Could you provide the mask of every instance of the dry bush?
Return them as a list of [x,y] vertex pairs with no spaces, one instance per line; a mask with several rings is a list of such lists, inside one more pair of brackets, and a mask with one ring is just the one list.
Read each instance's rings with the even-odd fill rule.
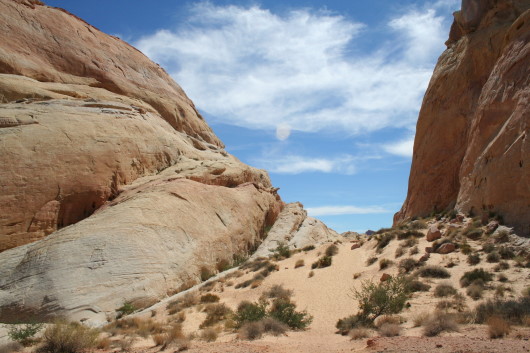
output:
[[355,279],[359,278],[362,274],[363,273],[358,272],[353,274],[353,278]]
[[382,270],[387,268],[393,264],[393,261],[392,261],[388,259],[381,259],[379,262],[379,269]]
[[434,293],[436,297],[445,297],[454,295],[458,292],[457,291],[451,284],[447,283],[442,283],[438,285],[437,285],[435,289]]
[[413,322],[413,327],[419,327],[424,325],[431,317],[430,313],[426,312],[422,312],[418,313],[412,318]]
[[259,321],[262,324],[264,332],[272,334],[274,336],[278,336],[283,335],[289,330],[289,326],[271,317],[266,317]]
[[396,324],[400,325],[401,321],[400,317],[395,315],[384,315],[377,317],[374,321],[374,326],[378,328],[385,324]]
[[399,271],[403,273],[408,273],[418,265],[418,263],[415,259],[411,258],[405,258],[400,261],[398,265]]
[[9,343],[8,343],[0,345],[0,353],[10,353],[22,351],[24,347],[20,343],[16,342],[11,342]]
[[497,316],[492,316],[494,317],[491,317],[487,320],[489,337],[494,339],[497,338],[502,338],[508,335],[511,331],[510,324],[502,318]]
[[331,244],[326,248],[325,253],[326,256],[330,256],[330,257],[335,255],[338,254],[339,249],[338,249],[337,245],[333,244]]
[[314,276],[314,271],[310,271],[308,275],[308,278],[310,278]]
[[259,322],[248,322],[243,325],[238,331],[238,337],[239,339],[248,340],[255,340],[261,338],[263,334],[264,330],[263,325],[262,323],[258,321]]
[[58,321],[47,327],[42,337],[43,345],[39,350],[40,352],[51,353],[78,353],[96,347],[98,343],[99,330],[97,330],[86,327],[78,323],[69,323],[61,321]]
[[384,323],[378,330],[378,331],[382,336],[387,337],[392,337],[397,336],[400,334],[401,330],[401,326],[398,324],[388,323]]
[[494,267],[494,271],[497,272],[509,269],[510,267],[509,263],[505,261],[501,261]]
[[404,255],[405,250],[404,249],[402,246],[398,246],[396,249],[395,254],[394,253],[395,258],[398,258]]
[[409,251],[409,254],[410,256],[415,255],[419,253],[419,249],[418,246],[416,246],[412,247]]
[[530,297],[525,296],[517,299],[490,300],[483,302],[476,306],[474,313],[475,313],[477,323],[483,323],[487,321],[487,319],[493,316],[498,316],[503,318],[512,324],[517,325],[522,324],[525,317],[530,315]]
[[348,335],[350,336],[351,340],[357,340],[365,338],[370,337],[370,332],[367,328],[361,327],[357,328],[355,328],[349,331]]
[[417,239],[413,237],[410,237],[401,242],[401,246],[405,247],[406,248],[410,248],[418,244],[418,240]]
[[295,264],[295,268],[299,268],[304,266],[305,264],[304,260],[302,259],[298,259],[300,260],[297,260]]
[[331,266],[332,262],[332,256],[328,256],[326,255],[321,257],[317,260],[317,261],[313,263],[311,267],[312,269],[323,268]]
[[431,265],[427,265],[417,271],[417,274],[422,277],[435,278],[449,278],[450,274],[445,268],[438,266]]
[[111,341],[109,337],[104,337],[98,340],[100,341],[97,344],[96,348],[99,349],[103,350],[107,350],[109,349],[111,345]]
[[263,282],[262,280],[255,280],[251,283],[250,288],[253,289],[254,289],[260,286]]
[[493,251],[488,254],[486,258],[486,261],[490,263],[494,263],[499,262],[501,258],[500,254],[496,251]]
[[175,323],[183,323],[186,319],[186,314],[183,310],[175,315],[173,319]]
[[493,274],[481,268],[479,269],[475,269],[472,271],[465,272],[463,276],[461,277],[460,282],[460,283],[462,287],[466,287],[478,281],[482,281],[482,283],[485,283],[492,280],[493,278]]
[[436,336],[442,332],[447,331],[458,331],[458,326],[452,315],[445,313],[441,312],[437,312],[432,315],[424,324],[423,334],[429,337]]
[[200,303],[214,303],[219,302],[220,299],[219,296],[218,296],[214,294],[208,293],[200,297]]
[[468,255],[467,259],[467,263],[471,265],[478,265],[476,264],[480,263],[480,255],[477,253],[472,253]]
[[369,266],[376,262],[379,259],[376,257],[371,257],[366,260],[366,265]]
[[104,330],[114,335],[119,334],[123,334],[128,335],[137,334],[145,338],[151,334],[161,333],[164,332],[164,328],[162,324],[154,321],[151,319],[145,319],[136,317],[134,318],[126,318],[117,320],[105,326]]
[[473,300],[477,300],[481,298],[482,298],[483,293],[484,289],[483,285],[479,284],[473,284],[469,286],[466,291],[467,295],[473,299]]
[[202,330],[200,335],[200,339],[205,341],[208,342],[213,342],[217,340],[218,336],[218,332],[213,328],[207,328],[203,330]]
[[[133,337],[128,337],[117,341],[118,346],[121,350],[122,352],[126,352],[130,351],[135,340]],[[60,352],[55,352],[58,353]]]
[[166,339],[166,334],[156,334],[152,336],[152,338],[155,344],[155,346],[161,346],[165,343]]
[[175,314],[184,309],[187,308],[191,307],[199,303],[199,298],[196,292],[189,292],[191,293],[186,293],[185,295],[178,299],[169,303],[168,304],[166,308],[167,309],[169,314],[171,315]]
[[418,280],[409,277],[408,279],[407,277],[407,290],[412,293],[415,292],[426,292],[430,290],[431,286]]
[[182,330],[182,325],[178,324],[173,324],[170,329],[166,332],[162,334],[154,335],[153,338],[156,344],[158,345],[158,341],[161,341],[162,350],[164,350],[171,345],[175,345],[179,346],[180,342],[185,342],[186,340]]
[[276,299],[284,299],[288,300],[292,297],[293,293],[293,291],[288,289],[285,289],[282,284],[278,285],[274,285],[268,290],[263,292],[262,296],[265,298]]
[[229,318],[233,311],[223,303],[217,303],[215,304],[208,304],[204,310],[207,314],[206,318],[199,326],[201,329],[207,327],[212,326],[216,324]]

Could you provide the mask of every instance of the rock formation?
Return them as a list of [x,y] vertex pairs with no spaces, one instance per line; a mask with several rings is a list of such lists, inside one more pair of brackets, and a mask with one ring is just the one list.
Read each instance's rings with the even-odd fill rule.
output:
[[[102,320],[126,301],[158,299],[199,282],[233,259],[256,248],[279,215],[284,205],[265,171],[249,167],[224,151],[223,146],[182,90],[163,70],[134,48],[117,38],[107,35],[63,10],[46,6],[36,0],[0,0],[0,89],[0,296],[0,319],[4,322],[29,317],[61,314],[73,319]],[[311,221],[305,234],[310,234],[321,225]]]
[[505,223],[513,226],[519,234],[530,234],[530,142],[528,138],[530,117],[530,2],[526,0],[463,0],[461,11],[456,12],[445,52],[440,57],[423,101],[418,122],[407,198],[402,208],[394,217],[395,223],[405,219],[455,208],[459,211],[479,215],[493,213],[501,215]]

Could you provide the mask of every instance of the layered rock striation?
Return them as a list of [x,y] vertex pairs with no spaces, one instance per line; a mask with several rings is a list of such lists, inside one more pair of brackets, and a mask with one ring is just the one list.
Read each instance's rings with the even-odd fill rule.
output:
[[530,235],[530,142],[528,137],[530,120],[530,3],[526,0],[463,0],[461,11],[456,12],[445,52],[440,57],[423,101],[418,121],[407,197],[402,208],[395,216],[394,223],[416,216],[421,216],[454,208],[461,212],[479,215],[494,213],[501,215],[506,223],[514,227],[519,234]]

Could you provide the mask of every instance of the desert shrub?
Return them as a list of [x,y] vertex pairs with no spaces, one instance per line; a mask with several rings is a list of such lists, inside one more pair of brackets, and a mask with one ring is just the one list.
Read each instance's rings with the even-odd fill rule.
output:
[[510,268],[510,265],[505,261],[501,261],[494,267],[494,271],[497,272],[504,270],[506,270]]
[[353,289],[353,298],[359,301],[359,311],[358,316],[363,319],[372,322],[380,315],[389,314],[395,314],[400,312],[403,308],[406,302],[409,297],[409,293],[407,289],[407,280],[402,276],[396,276],[378,284],[371,281],[364,281],[359,289]]
[[9,325],[7,327],[7,333],[9,338],[13,341],[15,341],[25,346],[29,345],[32,341],[34,336],[43,328],[43,323],[25,323],[21,324]]
[[387,324],[395,324],[399,325],[401,323],[401,319],[399,316],[393,315],[381,315],[375,319],[373,323],[375,327],[379,328],[384,325]]
[[510,235],[508,231],[504,230],[500,230],[495,236],[495,242],[498,243],[505,243],[510,241]]
[[291,252],[288,245],[286,243],[282,242],[278,242],[277,247],[269,250],[272,252],[272,257],[276,259],[283,259],[288,258],[291,256]]
[[386,247],[390,242],[390,241],[394,239],[395,235],[396,234],[390,233],[384,233],[386,234],[382,234],[377,240],[376,250],[380,251]]
[[70,323],[58,321],[47,327],[42,337],[43,345],[38,351],[48,353],[78,353],[96,347],[98,340],[99,331],[94,329],[89,328],[77,323]]
[[254,322],[258,321],[262,319],[266,316],[266,311],[267,303],[263,301],[257,303],[253,303],[248,301],[242,301],[238,306],[237,310],[235,314],[234,319],[236,323],[236,327],[242,327],[245,323],[250,322]]
[[289,327],[289,326],[282,322],[274,318],[270,317],[266,317],[259,321],[262,324],[264,332],[272,334],[274,336],[279,336],[284,334],[288,331]]
[[405,247],[409,248],[414,246],[418,244],[418,240],[417,239],[413,237],[409,237],[400,244],[404,247]]
[[379,259],[376,257],[371,257],[366,260],[366,265],[369,266],[376,262]]
[[204,321],[199,326],[201,329],[207,327],[212,326],[216,324],[229,318],[233,311],[223,303],[216,303],[214,304],[209,304],[205,307],[204,311],[205,311],[207,315]]
[[358,315],[352,315],[338,320],[335,327],[338,329],[337,333],[344,335],[348,334],[352,329],[362,327],[366,322]]
[[313,245],[309,245],[304,247],[301,249],[305,252],[307,252],[315,249],[315,246]]
[[427,312],[419,312],[421,313],[417,313],[412,319],[413,319],[413,327],[419,327],[424,325],[431,317],[431,315]]
[[321,257],[315,262],[313,263],[311,267],[312,269],[323,268],[331,266],[332,262],[332,257],[327,255]]
[[132,313],[138,309],[131,303],[132,302],[127,301],[123,303],[123,304],[120,308],[116,309],[118,319],[126,315],[128,315]]
[[417,273],[420,277],[437,278],[448,278],[450,277],[450,273],[444,268],[439,266],[428,265],[421,268],[417,271]]
[[411,230],[412,229],[417,230],[427,229],[428,226],[426,222],[422,220],[416,220],[412,222],[411,222],[409,226]]
[[393,261],[392,261],[388,259],[381,259],[379,262],[379,269],[382,270],[387,268],[393,264]]
[[245,288],[249,286],[253,283],[254,279],[251,279],[244,281],[237,284],[235,287],[237,289],[241,288]]
[[484,232],[481,228],[474,228],[472,225],[464,230],[463,235],[464,235],[470,239],[475,240],[477,240],[481,238]]
[[409,251],[409,255],[414,255],[419,253],[419,251],[418,246],[416,246],[412,247]]
[[304,260],[302,259],[298,259],[300,260],[297,260],[295,264],[295,268],[299,268],[304,266],[305,264]]
[[200,302],[203,303],[214,303],[219,302],[220,299],[219,296],[218,296],[214,294],[208,293],[202,296],[201,295]]
[[305,311],[296,311],[296,305],[288,300],[284,299],[275,299],[268,313],[269,316],[285,324],[293,329],[304,329],[309,326],[313,319],[314,318]]
[[497,338],[502,338],[508,335],[511,330],[510,325],[508,322],[501,317],[496,316],[492,316],[487,320],[489,337],[494,339]]
[[331,244],[326,248],[325,253],[326,256],[330,256],[330,257],[335,255],[338,254],[339,249],[338,249],[337,245],[333,244]]
[[400,334],[401,330],[401,326],[398,324],[388,323],[384,323],[378,330],[378,331],[382,336],[387,337],[392,337],[397,336]]
[[352,341],[353,340],[357,340],[369,337],[370,335],[370,333],[368,329],[363,327],[358,327],[360,328],[355,328],[351,330],[350,330],[348,334]]
[[426,292],[430,290],[431,286],[420,281],[415,279],[408,279],[407,282],[407,290],[412,293],[415,292]]
[[398,246],[396,249],[395,254],[395,258],[398,258],[404,255],[405,251],[403,247],[402,246]]
[[314,276],[314,271],[310,271],[308,275],[308,278],[310,278]]
[[23,350],[24,346],[21,344],[17,342],[8,342],[10,343],[0,344],[0,353],[10,353],[19,352]]
[[229,260],[225,259],[221,259],[217,262],[216,266],[216,270],[219,272],[223,272],[231,268],[232,267],[232,263]]
[[469,254],[467,258],[467,263],[471,265],[476,265],[481,262],[479,261],[481,260],[479,254],[475,253],[471,253],[473,254]]
[[394,230],[391,228],[381,228],[374,233],[376,234],[381,234]]
[[169,314],[172,315],[177,313],[184,309],[188,308],[197,304],[198,304],[199,300],[198,295],[194,292],[189,292],[191,293],[187,293],[179,299],[169,302],[165,309],[167,309]]
[[457,290],[450,284],[446,283],[442,283],[438,285],[437,285],[435,289],[434,293],[436,297],[444,297],[451,296],[457,293]]
[[238,333],[238,338],[245,340],[255,340],[261,338],[263,334],[264,330],[263,326],[261,322],[251,321],[253,322],[247,322],[245,323],[239,328]]
[[506,260],[511,259],[512,259],[515,257],[515,253],[514,252],[511,248],[504,246],[500,247],[499,246],[498,252],[502,259]]
[[398,265],[399,270],[404,273],[408,273],[418,265],[416,264],[418,264],[416,260],[412,258],[405,258],[400,261]]
[[486,253],[489,253],[495,250],[495,245],[494,245],[490,243],[484,243],[482,247],[482,251]]
[[203,330],[202,329],[200,336],[201,339],[207,342],[213,342],[217,340],[218,336],[218,334],[216,330],[212,328],[207,328]]
[[270,289],[262,293],[264,298],[277,299],[285,299],[289,300],[292,296],[294,291],[287,289],[284,288],[283,285],[273,285]]
[[465,241],[459,245],[460,251],[465,255],[469,255],[472,251],[472,249],[470,245]]
[[501,273],[501,275],[500,273],[497,277],[497,280],[500,282],[507,282],[508,280],[507,276]]
[[477,300],[481,298],[484,290],[484,288],[482,285],[478,284],[470,284],[472,285],[468,286],[466,291],[467,295],[473,299],[473,300]]
[[424,324],[423,331],[424,335],[429,337],[436,336],[445,331],[458,331],[458,326],[451,314],[440,312],[433,314]]
[[494,263],[499,262],[501,258],[498,252],[497,251],[493,251],[488,254],[486,258],[486,261],[490,263]]
[[510,323],[515,325],[519,325],[523,323],[525,317],[530,316],[530,297],[524,296],[517,299],[507,299],[503,300],[499,299],[485,301],[476,306],[475,310],[476,322],[479,323],[485,323],[489,317],[496,316],[501,317]]
[[162,333],[164,330],[162,324],[156,322],[151,319],[144,319],[137,317],[132,318],[124,318],[114,321],[110,323],[104,327],[105,331],[109,332],[114,335],[119,334],[131,335],[136,334],[141,336],[145,338],[152,334]]
[[476,269],[464,273],[460,280],[460,283],[462,287],[466,287],[470,285],[477,280],[481,280],[485,283],[492,280],[494,275],[490,273],[481,268],[480,269]]
[[530,286],[525,287],[522,291],[522,296],[525,297],[530,297]]

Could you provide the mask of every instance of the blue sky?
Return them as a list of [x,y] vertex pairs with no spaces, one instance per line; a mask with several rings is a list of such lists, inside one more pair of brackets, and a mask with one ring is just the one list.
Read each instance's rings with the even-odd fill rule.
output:
[[459,8],[459,0],[405,1],[378,0],[327,1],[309,0],[293,1],[188,1],[92,0],[88,2],[68,1],[46,1],[47,5],[63,7],[105,32],[120,37],[140,49],[154,61],[163,66],[184,89],[230,152],[247,164],[267,170],[285,202],[301,201],[311,214],[339,232],[348,230],[361,231],[390,226],[406,195],[415,126],[422,98],[438,56],[444,51],[453,12]]

